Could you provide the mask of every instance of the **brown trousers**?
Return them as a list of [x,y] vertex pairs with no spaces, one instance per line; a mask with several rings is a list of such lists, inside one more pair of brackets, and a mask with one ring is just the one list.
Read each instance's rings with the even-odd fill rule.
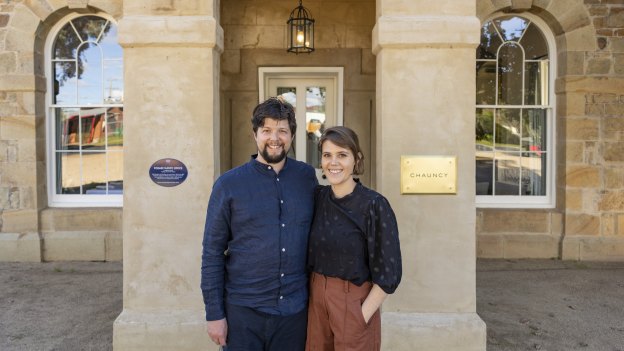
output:
[[367,324],[364,319],[361,308],[362,304],[368,295],[372,287],[372,282],[365,282],[361,287],[344,280],[313,273],[310,279],[310,298],[309,303],[306,351],[379,351],[381,342],[381,323],[379,310],[373,315]]

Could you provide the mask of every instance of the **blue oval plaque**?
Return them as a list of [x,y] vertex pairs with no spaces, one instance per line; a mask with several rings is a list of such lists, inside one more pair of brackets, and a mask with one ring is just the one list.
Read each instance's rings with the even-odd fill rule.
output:
[[150,177],[152,181],[161,186],[168,187],[176,186],[184,182],[188,175],[187,167],[179,160],[168,158],[161,159],[153,163],[149,170]]

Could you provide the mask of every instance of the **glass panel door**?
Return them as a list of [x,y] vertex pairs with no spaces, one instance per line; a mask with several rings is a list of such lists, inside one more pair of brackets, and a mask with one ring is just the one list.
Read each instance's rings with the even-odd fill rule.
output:
[[312,165],[317,171],[317,176],[321,182],[320,155],[317,144],[323,131],[327,128],[338,125],[337,110],[336,81],[332,78],[289,78],[267,77],[267,87],[264,98],[280,95],[294,107],[298,126],[294,141],[289,156]]

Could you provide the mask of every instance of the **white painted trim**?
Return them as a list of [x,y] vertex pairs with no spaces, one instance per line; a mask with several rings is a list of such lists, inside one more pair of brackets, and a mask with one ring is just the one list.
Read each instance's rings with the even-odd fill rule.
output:
[[[556,204],[556,181],[557,177],[556,170],[556,140],[557,136],[556,129],[556,116],[555,83],[557,68],[557,55],[555,38],[551,28],[539,17],[533,14],[527,12],[510,14],[501,12],[496,12],[488,17],[482,24],[486,23],[496,18],[506,16],[516,16],[526,18],[540,29],[546,40],[549,52],[549,98],[548,105],[524,106],[530,108],[544,108],[548,109],[546,126],[548,133],[547,148],[549,156],[549,161],[547,165],[547,196],[502,196],[476,195],[475,202],[477,208],[555,208]],[[489,108],[477,104],[474,108]]]
[[293,78],[336,78],[337,101],[336,102],[336,119],[338,125],[343,125],[343,111],[344,77],[344,67],[258,67],[259,97],[259,101],[263,101],[265,98],[265,92],[267,89],[267,82],[266,78],[270,77]]
[[[60,105],[52,107],[53,90],[52,63],[52,59],[51,55],[54,41],[60,30],[70,21],[79,17],[92,15],[104,18],[109,22],[118,25],[112,16],[103,12],[86,14],[78,13],[72,13],[64,17],[55,24],[51,29],[46,39],[44,47],[44,61],[46,81],[45,108],[46,150],[46,173],[48,204],[49,207],[123,207],[123,195],[91,195],[55,194],[56,184],[55,176],[56,172],[55,151],[55,124],[53,112],[51,113],[53,108],[62,107]],[[104,107],[118,107],[121,105],[113,105],[111,104]],[[100,107],[100,105],[90,106],[91,107]]]

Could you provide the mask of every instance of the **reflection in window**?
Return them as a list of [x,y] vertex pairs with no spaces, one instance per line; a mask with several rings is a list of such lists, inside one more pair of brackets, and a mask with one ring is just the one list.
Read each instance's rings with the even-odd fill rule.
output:
[[53,71],[51,86],[53,91],[50,112],[52,116],[54,128],[53,145],[54,159],[54,195],[121,195],[123,191],[123,70],[122,50],[117,41],[117,28],[114,23],[100,16],[88,15],[71,19],[57,32],[53,43],[50,64]]
[[551,153],[547,146],[549,142],[548,119],[550,115],[549,94],[549,56],[547,42],[540,29],[529,20],[518,16],[502,16],[482,25],[480,45],[477,49],[476,58],[476,194],[483,196],[547,196],[547,179],[550,175],[547,167]]

